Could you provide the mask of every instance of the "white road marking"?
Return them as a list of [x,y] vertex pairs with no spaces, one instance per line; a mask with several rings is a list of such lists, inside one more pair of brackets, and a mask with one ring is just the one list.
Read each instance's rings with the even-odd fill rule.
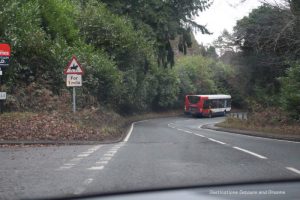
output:
[[108,161],[99,161],[97,162],[95,163],[97,164],[108,164]]
[[82,154],[90,154],[96,152],[94,150],[92,151],[88,150],[90,151],[83,152]]
[[66,166],[73,166],[77,164],[72,163],[67,163],[63,165]]
[[296,169],[292,167],[287,167],[285,168],[293,172],[298,174],[299,176],[300,174],[300,170]]
[[214,142],[219,143],[225,145],[226,143],[220,141],[210,138],[208,138],[209,140]]
[[111,160],[112,157],[109,157],[107,156],[102,158],[99,160],[107,161]]
[[192,133],[195,135],[205,138],[206,137],[200,134],[194,133]]
[[86,157],[90,155],[91,154],[81,154],[77,155],[77,157]]
[[106,152],[109,153],[113,154],[117,153],[117,150],[110,150]]
[[104,166],[94,166],[86,169],[90,170],[103,170],[104,168]]
[[193,132],[185,130],[184,132],[192,134]]
[[129,139],[132,133],[133,129],[135,123],[132,123],[129,131],[127,135],[124,140],[124,142],[127,142]]
[[244,152],[252,155],[262,159],[267,159],[267,157],[260,155],[256,153],[252,152],[248,150],[237,147],[233,147],[233,148]]
[[176,129],[179,131],[184,131],[185,133],[185,130],[178,128]]

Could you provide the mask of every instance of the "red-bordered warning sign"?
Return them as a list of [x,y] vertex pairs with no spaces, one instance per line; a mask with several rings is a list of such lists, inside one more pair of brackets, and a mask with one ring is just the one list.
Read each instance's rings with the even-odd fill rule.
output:
[[83,75],[84,73],[84,71],[80,64],[75,56],[73,56],[71,60],[68,64],[64,71],[64,74],[74,74]]

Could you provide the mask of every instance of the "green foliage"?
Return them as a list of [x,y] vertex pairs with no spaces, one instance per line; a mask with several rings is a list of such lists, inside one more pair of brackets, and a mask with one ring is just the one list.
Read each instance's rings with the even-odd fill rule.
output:
[[225,65],[222,63],[214,60],[210,58],[199,56],[187,56],[179,59],[175,67],[175,69],[179,79],[179,95],[177,105],[182,106],[183,104],[184,96],[188,94],[207,94],[226,93],[230,92],[230,88],[228,82],[231,77],[233,73],[233,69],[229,65]]
[[191,46],[191,36],[192,30],[196,31],[200,31],[204,34],[209,34],[209,31],[203,26],[196,23],[193,19],[194,16],[198,16],[199,13],[209,8],[212,2],[209,0],[200,0],[178,1],[168,0],[164,1],[158,0],[141,0],[137,1],[119,0],[102,0],[102,2],[106,3],[113,12],[122,15],[129,16],[137,30],[144,30],[147,34],[147,38],[156,41],[156,47],[157,63],[161,66],[165,67],[174,65],[174,53],[170,44],[170,40],[175,39],[176,36],[180,36],[179,46],[179,50],[186,53],[186,48]]
[[286,71],[286,76],[280,78],[280,81],[282,85],[281,92],[281,98],[282,104],[284,108],[285,109],[290,112],[291,116],[296,119],[300,119],[300,62],[296,62],[298,63],[293,63],[290,68]]
[[52,38],[57,38],[55,37],[59,36],[63,37],[67,41],[71,43],[78,39],[78,30],[76,26],[75,25],[75,19],[73,16],[78,14],[79,11],[75,8],[73,3],[69,1],[61,0],[39,0],[40,9],[41,14],[42,26],[46,32],[50,34]]

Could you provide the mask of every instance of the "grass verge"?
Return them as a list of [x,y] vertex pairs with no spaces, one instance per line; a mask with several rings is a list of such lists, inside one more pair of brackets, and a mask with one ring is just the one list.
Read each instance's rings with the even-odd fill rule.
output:
[[255,119],[254,121],[251,117],[247,120],[243,120],[235,118],[229,117],[224,121],[215,125],[218,127],[230,129],[236,129],[241,130],[252,131],[254,135],[263,136],[273,136],[278,138],[282,138],[289,139],[296,138],[300,139],[300,125],[296,123],[267,123],[263,120]]

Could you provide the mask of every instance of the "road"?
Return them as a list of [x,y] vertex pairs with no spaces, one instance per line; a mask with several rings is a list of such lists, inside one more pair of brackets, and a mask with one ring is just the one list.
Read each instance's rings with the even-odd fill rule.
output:
[[202,125],[221,121],[225,118],[207,118],[199,119],[183,117],[172,117],[142,121],[134,124],[132,129],[124,141],[119,143],[102,145],[56,146],[16,148],[0,148],[0,199],[28,199],[46,197],[69,196],[76,196],[84,194],[120,191],[126,191],[161,188],[229,183],[259,181],[263,180],[300,179],[300,143],[254,137],[224,132],[201,129]]

